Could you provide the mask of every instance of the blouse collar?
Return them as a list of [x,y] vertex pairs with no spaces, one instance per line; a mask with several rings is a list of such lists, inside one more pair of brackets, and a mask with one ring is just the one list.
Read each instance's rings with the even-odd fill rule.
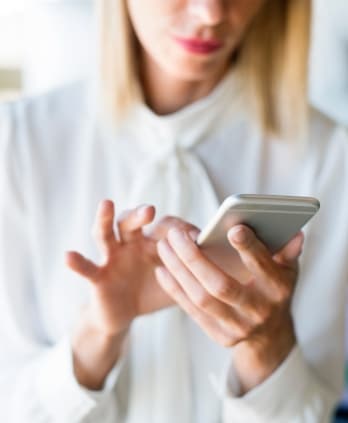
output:
[[144,147],[149,149],[158,147],[158,144],[169,144],[173,147],[179,145],[183,148],[189,148],[198,143],[207,136],[221,124],[222,120],[234,113],[241,96],[241,90],[234,70],[230,70],[209,95],[185,107],[174,113],[164,116],[160,116],[153,112],[149,107],[143,103],[136,105],[127,121],[126,126],[129,130],[137,135],[137,139]]

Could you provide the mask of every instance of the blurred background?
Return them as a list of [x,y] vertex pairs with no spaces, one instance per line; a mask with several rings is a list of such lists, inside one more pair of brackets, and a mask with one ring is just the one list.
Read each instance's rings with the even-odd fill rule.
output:
[[[93,11],[93,0],[0,0],[0,98],[2,99],[24,94],[30,94],[45,91],[61,84],[87,75],[93,62],[93,33],[95,29],[92,15]],[[314,0],[313,39],[310,78],[310,97],[313,103],[340,121],[348,125],[348,0]]]
[[86,76],[91,69],[91,63],[93,63],[94,43],[93,39],[94,25],[92,14],[93,10],[93,0],[0,0],[0,93],[1,99],[11,98],[21,95],[40,93],[75,79]]
[[[87,77],[95,60],[94,51],[94,41],[93,0],[0,0],[0,101],[43,92],[77,79]],[[348,125],[348,0],[314,0],[314,10],[309,95],[312,103],[341,123]],[[336,416],[336,422],[348,422],[348,389],[347,394],[343,399]]]

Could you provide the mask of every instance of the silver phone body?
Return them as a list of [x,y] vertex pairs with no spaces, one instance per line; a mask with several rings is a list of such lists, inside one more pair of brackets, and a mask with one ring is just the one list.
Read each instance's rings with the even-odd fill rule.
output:
[[230,228],[239,224],[244,224],[248,226],[255,232],[257,237],[274,253],[281,249],[319,210],[320,204],[317,199],[309,197],[268,195],[239,194],[227,197],[221,205],[213,218],[201,232],[197,239],[197,243],[207,256],[211,258],[226,271],[231,274],[236,272],[237,256],[227,238],[227,233]]

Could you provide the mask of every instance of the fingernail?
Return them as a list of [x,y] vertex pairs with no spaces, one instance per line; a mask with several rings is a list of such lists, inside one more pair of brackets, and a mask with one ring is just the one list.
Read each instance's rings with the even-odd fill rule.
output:
[[100,202],[98,206],[98,211],[102,213],[107,212],[108,212],[112,209],[113,205],[113,204],[111,200],[104,200]]
[[244,228],[240,227],[236,227],[231,229],[230,230],[228,233],[229,239],[233,242],[235,242],[241,244],[246,242],[247,240],[247,234]]

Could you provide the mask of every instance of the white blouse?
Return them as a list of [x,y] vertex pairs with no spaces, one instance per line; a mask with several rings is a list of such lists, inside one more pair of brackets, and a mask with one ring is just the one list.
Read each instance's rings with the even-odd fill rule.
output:
[[[209,96],[169,116],[159,117],[142,105],[135,108],[131,116],[117,134],[98,125],[85,84],[76,83],[39,97],[1,106],[0,119],[0,421],[8,423],[152,422],[157,423],[248,423],[310,423],[327,422],[343,388],[345,295],[348,270],[348,141],[346,132],[317,111],[311,110],[309,134],[303,148],[293,143],[261,137],[252,124],[239,85],[231,72]],[[97,261],[98,257],[90,232],[98,202],[106,198],[113,198],[119,211],[145,202],[156,205],[158,218],[166,214],[175,214],[203,227],[224,197],[232,193],[261,193],[317,196],[321,202],[321,210],[305,229],[306,238],[300,274],[292,306],[298,344],[278,369],[264,382],[243,396],[239,396],[238,383],[233,370],[233,349],[222,348],[207,337],[182,311],[175,307],[137,319],[134,323],[122,358],[110,373],[102,391],[91,392],[78,385],[73,373],[71,359],[70,336],[82,305],[88,300],[89,284],[64,266],[64,251],[75,249]]]

